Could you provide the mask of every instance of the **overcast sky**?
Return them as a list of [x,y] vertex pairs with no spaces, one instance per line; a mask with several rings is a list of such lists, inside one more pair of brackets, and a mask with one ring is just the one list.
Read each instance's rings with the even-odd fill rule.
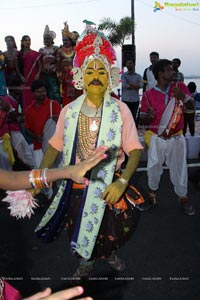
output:
[[[0,2],[1,20],[0,49],[5,51],[6,47],[4,40],[5,35],[14,35],[19,50],[21,37],[26,34],[30,35],[32,42],[31,48],[37,50],[43,46],[43,33],[45,25],[48,24],[51,30],[55,31],[57,35],[54,44],[61,45],[61,31],[63,27],[63,22],[67,21],[71,31],[75,30],[81,33],[84,28],[83,19],[91,20],[98,25],[103,17],[108,17],[118,22],[122,17],[131,16],[131,0],[67,0],[7,0]],[[188,4],[197,3],[194,11],[191,6],[187,6],[187,10],[166,6],[164,1],[158,2],[165,8],[161,10],[154,12],[154,7],[155,1],[149,0],[134,0],[136,29],[135,32],[136,56],[136,71],[141,74],[149,64],[149,53],[152,51],[158,51],[161,58],[166,58],[171,59],[178,56],[182,61],[180,70],[186,75],[200,75],[200,40],[199,36],[200,28],[200,2],[194,1],[170,1],[171,4],[190,3]],[[120,65],[120,49],[116,49],[118,58]],[[127,45],[132,41],[126,41]]]

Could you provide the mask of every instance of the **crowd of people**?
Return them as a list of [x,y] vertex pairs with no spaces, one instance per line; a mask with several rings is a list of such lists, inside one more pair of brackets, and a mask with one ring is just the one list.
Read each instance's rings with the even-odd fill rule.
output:
[[[126,103],[131,111],[137,127],[143,126],[147,129],[144,138],[148,151],[148,160],[147,171],[149,183],[148,206],[147,202],[140,207],[142,211],[148,209],[157,203],[156,198],[156,193],[158,189],[161,175],[163,171],[163,163],[166,163],[170,170],[170,177],[176,193],[179,197],[179,201],[187,214],[192,215],[195,213],[193,208],[187,196],[187,185],[188,177],[187,173],[185,136],[188,128],[191,136],[195,136],[195,118],[196,108],[200,100],[200,93],[198,93],[195,82],[189,82],[187,86],[184,83],[184,74],[178,70],[182,62],[178,57],[171,60],[160,59],[158,52],[153,51],[149,55],[151,65],[144,70],[143,77],[135,72],[135,64],[134,59],[128,59],[126,62],[127,71],[122,76],[122,101]],[[189,178],[195,183],[197,187],[200,185],[199,171]],[[183,144],[180,148],[185,150],[181,157],[179,150],[172,143],[173,139],[176,146],[182,136]],[[143,87],[141,100],[140,102],[139,92]],[[172,148],[174,153],[168,148],[170,143]],[[159,137],[156,142],[153,142],[155,137]],[[177,189],[177,184],[183,186]],[[180,174],[175,172],[179,170]],[[185,185],[184,192],[182,189]]]
[[1,113],[0,136],[1,140],[0,151],[0,167],[9,170],[13,168],[16,158],[21,160],[27,168],[39,167],[43,153],[46,149],[48,140],[55,129],[55,125],[62,107],[74,100],[82,94],[82,90],[77,90],[72,83],[73,77],[71,72],[75,53],[74,48],[79,35],[76,31],[70,32],[66,21],[62,33],[63,44],[59,47],[54,45],[54,41],[56,34],[54,31],[50,30],[48,25],[44,28],[43,38],[44,46],[37,51],[31,49],[31,38],[27,35],[22,36],[20,49],[18,51],[14,36],[5,36],[5,42],[7,46],[7,50],[0,53],[0,81]]
[[[115,271],[123,271],[126,263],[116,255],[116,251],[132,236],[138,224],[140,213],[153,207],[159,203],[156,198],[164,163],[170,168],[170,178],[182,209],[189,216],[195,215],[195,211],[188,195],[188,180],[185,136],[188,124],[191,135],[194,135],[194,119],[195,103],[198,99],[195,85],[191,82],[187,87],[184,83],[184,76],[178,69],[181,63],[180,59],[176,58],[171,61],[167,59],[160,59],[157,52],[150,53],[150,66],[144,70],[143,77],[135,72],[135,60],[129,58],[126,62],[127,71],[122,74],[122,100],[112,92],[120,83],[120,69],[115,67],[116,55],[113,47],[105,35],[86,23],[86,29],[81,36],[76,32],[70,31],[66,21],[62,32],[63,44],[60,48],[54,45],[55,33],[46,26],[44,32],[44,47],[37,51],[31,49],[31,38],[25,34],[22,38],[19,52],[13,36],[6,36],[7,51],[1,53],[0,90],[0,167],[1,178],[0,188],[5,189],[33,188],[32,193],[36,198],[38,193],[43,193],[49,197],[51,188],[50,182],[61,178],[65,179],[55,187],[50,206],[36,229],[37,236],[45,242],[53,241],[66,226],[71,247],[74,254],[78,257],[80,264],[74,276],[84,277],[88,275],[97,259],[105,260]],[[143,203],[135,204],[133,193],[127,197],[132,177],[138,166],[143,148],[138,136],[138,129],[141,125],[146,128],[144,138],[148,151],[147,171],[148,179],[148,196]],[[19,159],[28,172],[11,173]],[[64,291],[61,297],[68,300],[69,292]],[[47,294],[38,296],[33,296],[29,299],[39,299]],[[56,299],[51,297],[48,290],[46,299]],[[139,93],[143,89],[141,104]],[[72,295],[79,295],[83,292],[79,289],[79,293]]]

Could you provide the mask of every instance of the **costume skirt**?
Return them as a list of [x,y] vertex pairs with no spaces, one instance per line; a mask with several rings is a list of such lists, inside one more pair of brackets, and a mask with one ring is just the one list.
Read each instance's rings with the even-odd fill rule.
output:
[[[112,253],[114,251],[121,247],[127,240],[129,240],[136,228],[139,220],[140,215],[140,211],[131,203],[125,198],[126,208],[122,209],[115,208],[111,205],[106,205],[105,211],[97,238],[95,246],[90,260],[97,258],[104,258],[109,257]],[[79,189],[73,189],[70,198],[70,203],[68,208],[67,219],[66,224],[69,238],[71,242],[71,240],[76,227],[76,223],[81,205],[83,190]]]

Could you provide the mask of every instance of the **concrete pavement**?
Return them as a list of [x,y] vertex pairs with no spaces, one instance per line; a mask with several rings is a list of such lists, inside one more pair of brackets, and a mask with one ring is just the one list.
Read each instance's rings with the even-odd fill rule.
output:
[[[127,268],[122,272],[116,273],[104,262],[97,262],[89,278],[84,284],[85,294],[93,296],[95,300],[133,300],[169,300],[199,300],[200,285],[200,192],[189,182],[189,195],[193,201],[196,211],[196,215],[190,217],[184,214],[181,210],[169,178],[168,170],[164,170],[158,194],[159,204],[157,208],[142,213],[138,228],[130,240],[118,251],[118,255],[126,261]],[[0,248],[0,260],[1,274],[8,278],[11,283],[22,291],[24,297],[42,288],[49,286],[56,290],[72,286],[71,277],[78,265],[78,261],[71,253],[67,239],[67,235],[65,229],[55,242],[48,244],[41,243],[34,234],[34,229],[44,213],[45,208],[40,208],[30,220],[16,220],[10,217],[6,206],[2,205],[0,212],[0,235],[1,239]],[[145,196],[147,185],[147,179],[146,172],[137,172],[133,179],[133,183]],[[188,171],[193,172],[194,168]]]

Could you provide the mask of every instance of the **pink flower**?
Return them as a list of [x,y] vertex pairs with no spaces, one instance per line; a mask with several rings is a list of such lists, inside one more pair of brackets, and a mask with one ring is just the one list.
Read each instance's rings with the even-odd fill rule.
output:
[[25,190],[20,190],[18,191],[7,191],[7,197],[5,197],[2,201],[9,203],[10,206],[8,208],[10,211],[11,216],[15,217],[18,219],[28,217],[29,219],[33,213],[34,215],[34,213],[33,209],[37,207],[38,207],[38,205],[30,192]]

